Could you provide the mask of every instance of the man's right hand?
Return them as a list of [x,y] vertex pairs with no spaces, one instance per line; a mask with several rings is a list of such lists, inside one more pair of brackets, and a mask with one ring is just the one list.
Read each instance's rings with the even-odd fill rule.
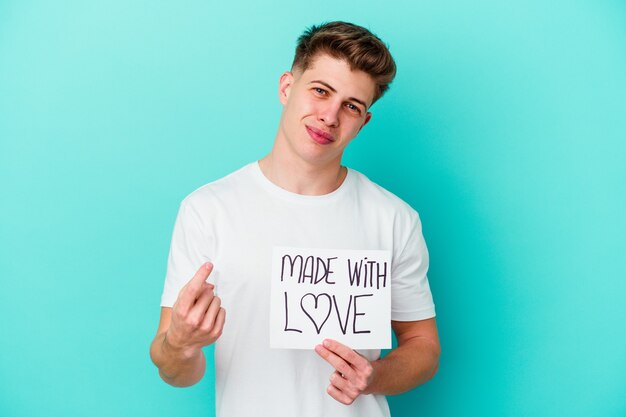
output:
[[214,295],[214,286],[205,281],[213,269],[212,263],[208,262],[201,266],[192,279],[182,288],[172,309],[171,322],[165,336],[164,342],[172,348],[181,352],[185,356],[191,356],[199,349],[215,342],[221,335],[225,320],[225,310],[221,306],[221,299]]

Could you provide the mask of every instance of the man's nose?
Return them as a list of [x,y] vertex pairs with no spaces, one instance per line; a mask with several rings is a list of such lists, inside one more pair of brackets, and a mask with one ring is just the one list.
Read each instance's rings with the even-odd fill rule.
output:
[[337,127],[339,124],[339,118],[340,104],[330,103],[324,106],[320,109],[318,117],[320,121],[322,121],[326,126],[331,127]]

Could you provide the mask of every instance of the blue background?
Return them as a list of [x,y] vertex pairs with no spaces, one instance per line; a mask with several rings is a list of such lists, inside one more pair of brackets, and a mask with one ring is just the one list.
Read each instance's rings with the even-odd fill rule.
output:
[[179,202],[191,191],[269,152],[281,112],[277,94],[278,76],[290,66],[296,38],[306,26],[328,20],[347,20],[367,26],[389,44],[400,69],[390,92],[373,107],[374,118],[347,151],[345,162],[409,202],[420,212],[431,257],[430,280],[435,299],[443,351],[439,373],[431,382],[405,395],[389,398],[394,416],[626,416],[626,220],[626,143],[626,4],[622,1],[466,1],[256,2],[102,1],[1,1],[0,12],[0,416],[209,416],[213,414],[213,381],[209,376],[189,389],[174,389],[160,380],[147,352],[156,330],[169,241]]

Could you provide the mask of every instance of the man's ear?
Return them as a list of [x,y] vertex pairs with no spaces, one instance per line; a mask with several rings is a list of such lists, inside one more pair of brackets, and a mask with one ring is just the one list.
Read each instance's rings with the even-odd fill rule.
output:
[[364,122],[360,128],[359,129],[359,133],[361,129],[371,120],[372,114],[371,112],[367,112],[365,118]]
[[292,84],[293,86],[294,78],[293,73],[289,71],[285,71],[281,76],[279,80],[279,99],[282,105],[286,105],[289,95]]

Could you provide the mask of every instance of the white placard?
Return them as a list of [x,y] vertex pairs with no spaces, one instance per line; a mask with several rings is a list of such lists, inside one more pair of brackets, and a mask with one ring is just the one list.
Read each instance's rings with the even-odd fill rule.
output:
[[372,250],[347,250],[274,247],[272,263],[270,323],[270,348],[312,349],[326,338],[334,339],[354,349],[386,349],[391,347],[390,307],[391,266],[390,251]]

